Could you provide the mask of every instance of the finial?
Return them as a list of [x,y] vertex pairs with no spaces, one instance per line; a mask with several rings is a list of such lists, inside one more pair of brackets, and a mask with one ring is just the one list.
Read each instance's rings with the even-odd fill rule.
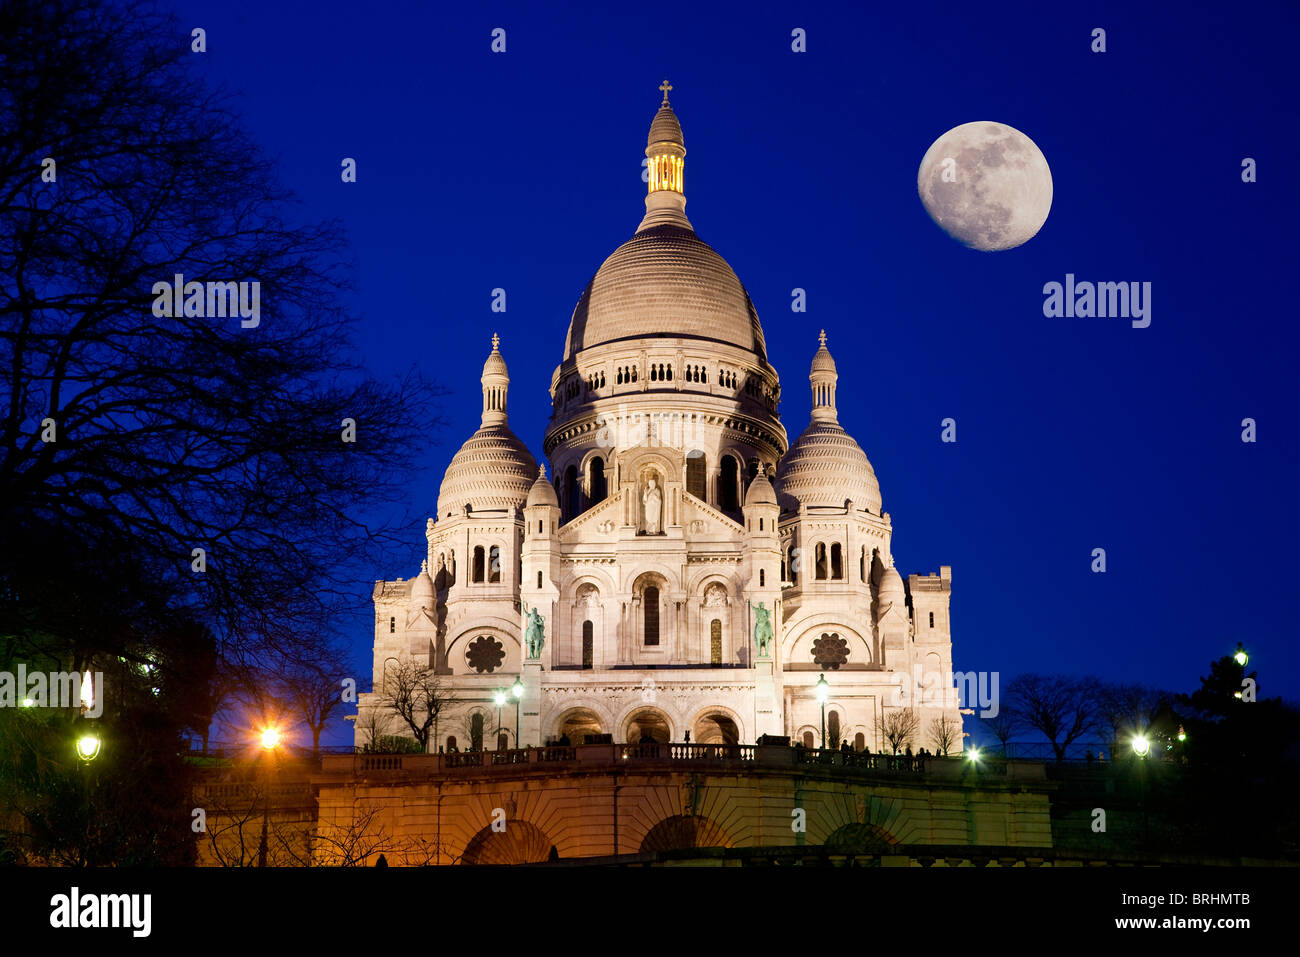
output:
[[826,334],[824,329],[821,329],[819,336],[819,341],[821,346],[825,348],[826,342]]
[[422,573],[427,573],[428,568],[428,564],[427,559],[422,561],[421,569]]
[[492,340],[493,351],[498,351],[499,342],[500,340],[498,335],[494,332],[492,336]]
[[545,464],[539,464],[539,479],[545,480],[546,476],[546,471]]
[[673,88],[666,77],[658,88],[663,92],[663,100],[661,105],[665,106],[669,106],[668,94]]

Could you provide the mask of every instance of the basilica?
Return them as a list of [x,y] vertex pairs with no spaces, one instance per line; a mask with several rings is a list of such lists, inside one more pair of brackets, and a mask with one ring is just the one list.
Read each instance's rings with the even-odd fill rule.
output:
[[893,525],[871,462],[837,419],[838,373],[825,333],[809,335],[812,417],[792,444],[779,417],[781,381],[768,356],[760,319],[741,281],[722,257],[698,237],[684,209],[684,137],[665,85],[648,134],[646,211],[634,233],[605,260],[579,296],[550,386],[552,412],[539,463],[508,425],[509,373],[497,335],[482,369],[482,424],[451,459],[426,528],[427,556],[414,578],[376,582],[373,692],[360,696],[356,735],[361,747],[382,728],[400,735],[391,686],[401,669],[428,670],[442,706],[428,750],[473,750],[597,742],[751,743],[768,734],[813,747],[887,750],[899,715],[908,715],[906,746],[941,751],[961,749],[936,729],[961,725],[952,676],[949,604],[952,571],[902,578],[892,554]]

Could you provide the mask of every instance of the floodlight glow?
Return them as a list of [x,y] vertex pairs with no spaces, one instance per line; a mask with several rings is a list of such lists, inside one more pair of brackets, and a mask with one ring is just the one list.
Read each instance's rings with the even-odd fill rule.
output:
[[262,747],[267,750],[271,750],[278,746],[280,739],[280,734],[277,728],[269,727],[262,731],[260,738]]
[[524,692],[524,686],[521,680],[517,678],[512,687],[512,692],[516,698],[521,698]]
[[102,746],[102,740],[93,732],[87,732],[76,741],[76,750],[80,759],[84,761],[94,760],[98,755]]
[[1137,735],[1132,740],[1132,747],[1135,754],[1140,757],[1144,757],[1150,752],[1150,741],[1143,735]]

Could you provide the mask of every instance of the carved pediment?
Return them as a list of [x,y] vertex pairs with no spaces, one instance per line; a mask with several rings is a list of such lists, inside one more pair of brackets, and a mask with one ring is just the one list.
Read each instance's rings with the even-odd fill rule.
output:
[[620,489],[576,518],[561,527],[558,536],[561,542],[570,543],[577,540],[584,541],[602,538],[613,540],[616,536],[622,514],[621,506],[623,490]]

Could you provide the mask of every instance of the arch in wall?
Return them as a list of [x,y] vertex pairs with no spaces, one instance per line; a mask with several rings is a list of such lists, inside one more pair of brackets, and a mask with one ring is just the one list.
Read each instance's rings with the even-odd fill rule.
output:
[[831,833],[825,840],[824,845],[832,854],[871,854],[886,851],[899,843],[897,837],[877,825],[854,822],[842,825]]
[[641,743],[642,735],[647,734],[656,743],[662,744],[671,742],[676,737],[671,721],[665,712],[655,707],[638,706],[621,721],[622,742],[633,744]]
[[724,512],[735,512],[740,510],[740,502],[742,501],[741,482],[744,469],[740,459],[728,451],[721,458],[718,480],[717,507]]
[[707,501],[707,457],[703,451],[696,449],[688,452],[686,456],[685,486],[688,493],[702,500]]
[[530,822],[512,819],[505,831],[494,831],[490,823],[472,837],[461,857],[461,863],[467,865],[513,865],[543,862],[547,860],[553,843],[546,833]]
[[583,707],[572,707],[561,713],[553,722],[553,741],[567,734],[570,745],[582,745],[587,735],[599,735],[609,733],[604,719],[591,708]]
[[685,814],[667,817],[655,824],[646,834],[639,847],[640,854],[700,847],[734,847],[732,837],[718,824],[706,816]]
[[721,706],[711,706],[700,710],[691,720],[690,725],[692,730],[691,743],[735,745],[746,740],[744,725],[734,710]]

